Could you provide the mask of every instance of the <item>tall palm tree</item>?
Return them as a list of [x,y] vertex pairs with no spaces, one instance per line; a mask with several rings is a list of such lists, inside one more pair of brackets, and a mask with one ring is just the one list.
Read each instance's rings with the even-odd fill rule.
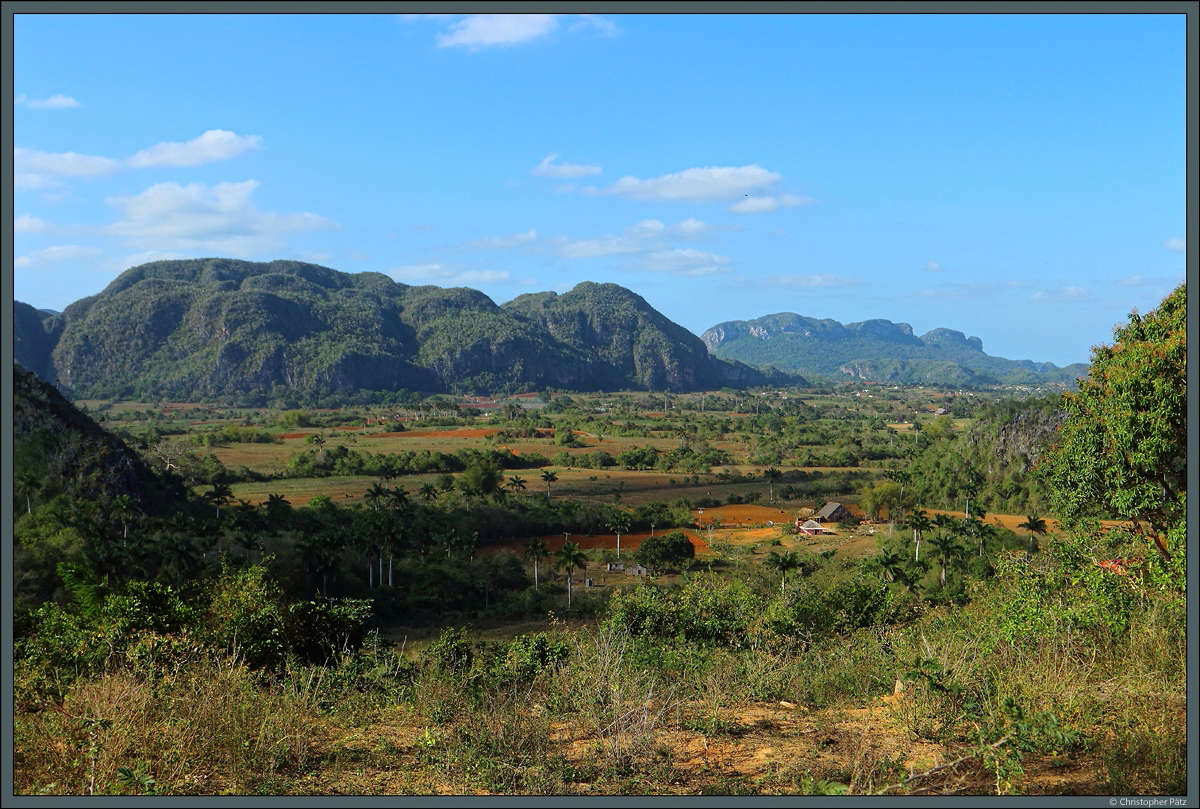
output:
[[398,487],[393,489],[389,489],[386,499],[389,507],[396,511],[403,511],[409,506],[409,496],[407,492],[404,488]]
[[879,553],[876,560],[887,581],[891,582],[904,581],[903,566],[903,558],[899,551],[889,548],[882,548]]
[[570,610],[572,594],[572,572],[574,568],[585,569],[589,558],[583,551],[579,549],[578,543],[564,542],[562,547],[555,555],[555,569],[565,572],[568,585],[568,608]]
[[509,477],[506,485],[508,489],[514,492],[518,491],[522,491],[526,489],[525,481],[519,476],[514,475]]
[[771,551],[764,561],[765,566],[778,572],[781,577],[781,594],[783,594],[788,573],[800,567],[801,565],[799,557],[797,553],[793,551],[788,551],[781,554]]
[[123,529],[123,539],[127,539],[129,523],[137,513],[137,508],[134,500],[129,494],[120,494],[113,498],[110,504],[110,508],[114,516],[122,523]]
[[1025,522],[1019,523],[1016,528],[1021,528],[1030,532],[1028,553],[1031,554],[1037,549],[1038,537],[1047,534],[1047,526],[1046,521],[1035,513],[1027,516]]
[[763,477],[769,482],[769,502],[774,502],[774,484],[782,479],[782,473],[778,468],[771,467],[763,471]]
[[378,510],[380,505],[388,496],[388,489],[376,482],[365,492],[364,499],[373,510]]
[[216,506],[216,516],[219,521],[220,518],[220,507],[227,504],[232,501],[233,495],[231,487],[225,483],[213,483],[210,491],[205,494],[206,498]]
[[934,553],[939,562],[941,569],[940,579],[942,587],[945,587],[947,566],[964,554],[964,548],[958,544],[953,534],[939,533],[931,541]]
[[620,557],[620,538],[622,533],[628,531],[631,526],[632,521],[631,517],[627,512],[619,511],[613,515],[608,525],[609,529],[615,532],[617,539],[616,551],[618,560]]
[[421,485],[418,491],[419,496],[427,502],[431,502],[437,499],[439,495],[439,491],[437,487],[428,482]]
[[526,542],[524,546],[525,550],[524,554],[525,558],[532,559],[535,566],[535,591],[539,586],[539,560],[548,557],[550,553],[544,541],[535,539]]
[[906,526],[912,529],[915,546],[915,551],[914,560],[919,561],[920,544],[924,533],[932,528],[936,521],[930,519],[926,511],[918,508],[909,515]]
[[14,488],[17,493],[25,497],[27,505],[27,513],[32,514],[31,502],[31,498],[33,494],[42,488],[41,480],[37,475],[27,469],[16,476],[14,483]]
[[550,499],[550,484],[557,481],[557,473],[547,470],[542,470],[541,477],[546,484],[546,489],[547,499]]

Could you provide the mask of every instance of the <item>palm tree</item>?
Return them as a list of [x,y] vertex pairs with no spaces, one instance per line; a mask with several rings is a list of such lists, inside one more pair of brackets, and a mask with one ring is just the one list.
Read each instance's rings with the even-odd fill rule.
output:
[[113,513],[122,524],[123,528],[123,539],[127,539],[129,523],[137,512],[136,504],[133,498],[127,494],[121,494],[113,498],[110,504],[110,508]]
[[1047,526],[1046,521],[1036,514],[1026,516],[1026,521],[1015,526],[1030,531],[1029,546],[1028,553],[1031,554],[1036,550],[1038,540],[1037,538],[1047,533]]
[[[906,525],[912,529],[915,546],[915,551],[914,560],[918,562],[919,558],[920,543],[924,533],[934,526],[938,518],[930,519],[926,511],[918,508],[910,514],[909,518]],[[939,518],[944,515],[938,515]]]
[[418,491],[419,496],[427,502],[431,502],[437,499],[439,495],[439,491],[437,487],[430,483],[423,483],[420,487]]
[[587,554],[580,550],[577,543],[569,542],[564,542],[563,546],[555,555],[555,569],[565,572],[568,585],[568,608],[570,610],[572,594],[572,580],[571,575],[574,568],[585,569],[589,560]]
[[514,492],[518,491],[522,491],[526,489],[525,481],[519,476],[513,475],[515,476],[510,476],[506,485],[508,489]]
[[902,565],[904,559],[898,551],[890,548],[882,548],[876,560],[888,582],[904,581],[904,577]]
[[790,551],[780,554],[773,551],[768,554],[764,562],[765,566],[777,571],[781,577],[781,594],[783,594],[786,581],[786,577],[789,572],[802,566],[798,555],[795,551]]
[[37,475],[28,470],[24,470],[20,474],[16,476],[14,489],[17,493],[25,497],[27,505],[27,513],[32,514],[31,501],[32,494],[36,492],[42,488],[41,480]]
[[380,503],[388,497],[388,489],[378,483],[374,483],[365,494],[364,499],[373,510],[378,510]]
[[609,529],[615,532],[617,539],[616,551],[618,560],[620,557],[620,539],[621,533],[628,531],[631,525],[631,517],[627,512],[621,511],[614,514],[608,525]]
[[963,547],[957,543],[954,536],[950,534],[940,533],[930,541],[941,568],[941,586],[945,587],[947,566],[953,561],[962,556],[964,552]]
[[550,499],[550,484],[557,481],[557,473],[547,470],[541,472],[541,478],[546,484],[547,499]]
[[524,544],[525,551],[524,556],[534,561],[535,569],[535,590],[539,588],[539,560],[543,558],[547,558],[550,554],[545,542],[541,540],[530,540]]
[[769,502],[774,502],[774,483],[782,479],[782,473],[776,468],[772,467],[767,469],[763,472],[763,477],[769,482]]
[[283,495],[277,494],[269,494],[267,501],[264,502],[268,517],[272,522],[276,522],[286,517],[291,511],[291,507],[289,502]]
[[386,498],[388,503],[389,508],[398,511],[403,511],[409,506],[409,495],[405,489],[398,487],[389,490]]
[[219,521],[220,518],[220,507],[227,504],[233,500],[233,494],[231,488],[227,483],[213,483],[210,491],[205,494],[206,498],[216,506],[216,516]]

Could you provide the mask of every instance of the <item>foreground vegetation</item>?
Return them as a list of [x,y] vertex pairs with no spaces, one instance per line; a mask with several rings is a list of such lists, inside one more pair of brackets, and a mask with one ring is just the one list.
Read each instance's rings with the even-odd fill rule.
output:
[[[164,413],[134,422],[130,443],[145,429],[142,463],[26,379],[16,386],[39,405],[18,408],[14,780],[19,794],[1183,794],[1186,790],[1186,571],[1183,345],[1182,288],[1160,308],[1118,332],[1115,348],[1098,350],[1093,378],[1059,408],[1044,400],[959,405],[958,415],[893,420],[926,393],[737,398],[732,393],[650,400],[543,396],[542,408],[516,407],[471,447],[385,451],[391,431],[346,442],[321,478],[311,473],[333,455],[334,424],[300,424],[333,415],[275,414],[259,422],[197,426],[164,437]],[[789,524],[719,528],[698,509],[755,499],[809,509],[834,496],[893,525],[820,539],[797,536]],[[238,503],[231,487],[336,479],[358,486],[348,504],[323,495],[302,506],[279,494]],[[629,556],[657,575],[582,585],[615,558],[610,550],[584,555],[571,536],[624,533]],[[325,440],[286,452],[311,459],[303,469],[251,465],[238,477],[217,453],[311,439]],[[994,503],[1028,514],[1016,535],[984,519]],[[1081,451],[1124,441],[1136,435],[1141,454]],[[832,471],[810,463],[845,453]]]

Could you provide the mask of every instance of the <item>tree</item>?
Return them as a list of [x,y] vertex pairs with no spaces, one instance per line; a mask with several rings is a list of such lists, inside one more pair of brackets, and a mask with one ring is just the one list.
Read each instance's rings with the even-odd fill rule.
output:
[[940,533],[931,540],[931,544],[935,556],[938,560],[941,568],[940,581],[943,588],[945,587],[947,567],[954,561],[960,558],[964,554],[964,549],[951,534]]
[[1028,550],[1031,555],[1035,551],[1037,543],[1037,538],[1043,535],[1047,532],[1047,528],[1046,521],[1035,514],[1026,516],[1025,522],[1019,524],[1015,527],[1030,531],[1029,548]]
[[1164,558],[1171,558],[1167,534],[1184,525],[1186,510],[1187,452],[1186,284],[1181,284],[1153,311],[1143,316],[1132,311],[1128,324],[1115,328],[1113,346],[1094,346],[1089,376],[1081,380],[1078,393],[1063,395],[1062,406],[1068,415],[1054,447],[1043,457],[1038,472],[1051,488],[1051,503],[1058,515],[1069,520],[1106,515],[1133,522],[1134,531],[1148,535]]
[[220,507],[227,504],[232,501],[233,497],[232,489],[228,484],[222,483],[214,483],[210,491],[205,493],[205,498],[215,506],[217,519],[220,520]]
[[419,488],[418,492],[419,496],[427,502],[431,502],[439,497],[439,489],[431,483],[423,483]]
[[568,609],[571,609],[572,583],[571,575],[574,568],[585,569],[589,559],[585,552],[579,549],[578,544],[567,541],[555,555],[555,568],[566,573],[568,587]]
[[763,562],[765,566],[779,573],[781,577],[781,594],[783,594],[787,575],[791,571],[801,567],[800,559],[797,553],[793,551],[788,551],[781,554],[771,551]]
[[641,564],[654,571],[669,567],[676,567],[695,557],[695,547],[689,538],[681,531],[674,531],[662,535],[649,537],[641,543],[635,553],[635,559]]
[[608,524],[609,529],[615,532],[617,539],[616,551],[618,560],[620,557],[620,538],[622,533],[628,531],[631,526],[632,520],[631,516],[626,512],[622,511],[618,511],[612,515]]
[[510,476],[506,485],[508,489],[514,492],[526,490],[526,488],[524,479],[519,476],[513,475],[515,476]]
[[14,482],[14,488],[15,492],[25,497],[28,515],[32,513],[31,500],[32,495],[43,487],[40,478],[34,473],[28,470],[24,470],[16,475]]
[[773,467],[766,469],[763,473],[763,477],[769,482],[769,502],[774,502],[774,484],[782,479],[782,474],[779,469]]
[[916,550],[915,551],[914,561],[919,560],[920,543],[924,532],[933,527],[934,523],[928,516],[927,512],[923,509],[917,509],[911,513],[907,522],[906,526],[912,529],[913,533],[913,538]]
[[542,470],[541,477],[546,484],[547,499],[550,499],[550,484],[557,481],[557,474],[548,470]]
[[546,543],[542,540],[530,540],[523,545],[525,549],[524,556],[534,561],[535,569],[535,589],[538,589],[539,573],[539,560],[546,558],[550,555]]
[[128,527],[130,522],[138,512],[136,503],[130,495],[126,494],[121,494],[111,499],[110,508],[114,516],[121,522],[123,529],[123,539],[127,539],[128,535]]
[[364,496],[365,501],[370,505],[373,510],[378,510],[380,503],[388,497],[388,489],[378,483],[374,483],[367,491]]

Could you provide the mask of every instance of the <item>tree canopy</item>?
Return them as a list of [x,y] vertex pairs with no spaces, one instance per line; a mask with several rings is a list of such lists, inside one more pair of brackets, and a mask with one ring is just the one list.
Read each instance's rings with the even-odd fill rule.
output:
[[1134,310],[1128,323],[1114,330],[1114,344],[1094,347],[1090,375],[1081,382],[1079,393],[1063,395],[1063,407],[1068,415],[1053,449],[1044,460],[1042,474],[1049,483],[1054,510],[1067,520],[1085,517],[1111,517],[1133,521],[1136,530],[1149,532],[1162,552],[1169,555],[1164,534],[1184,522],[1186,507],[1187,458],[1186,325],[1186,284],[1182,284],[1153,311],[1141,316]]

